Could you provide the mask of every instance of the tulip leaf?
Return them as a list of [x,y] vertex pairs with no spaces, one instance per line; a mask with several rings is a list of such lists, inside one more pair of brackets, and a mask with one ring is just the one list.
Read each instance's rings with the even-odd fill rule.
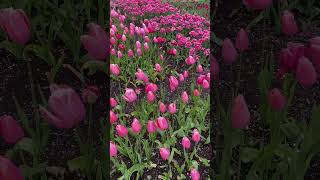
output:
[[123,176],[124,179],[131,179],[132,174],[135,172],[139,172],[141,171],[149,165],[146,163],[142,164],[136,164],[131,167],[126,171],[125,170],[125,174]]
[[31,154],[35,153],[34,152],[33,146],[34,148],[35,146],[33,140],[30,138],[25,137],[23,138],[15,144],[15,148],[21,150],[23,150]]
[[81,67],[81,71],[83,74],[84,70],[88,70],[88,74],[91,75],[95,74],[97,71],[101,71],[107,73],[108,64],[104,62],[98,61],[89,61],[82,65],[84,66]]
[[248,163],[254,160],[258,156],[259,152],[258,150],[253,148],[245,147],[246,148],[242,148],[240,152],[240,158],[244,163]]
[[22,53],[22,48],[20,46],[13,42],[7,41],[6,40],[1,42],[0,43],[0,48],[6,49],[8,51],[17,57],[21,57]]
[[88,157],[86,156],[80,156],[78,157],[68,161],[67,163],[68,165],[69,170],[73,172],[73,171],[84,170],[86,167],[86,163],[88,159]]
[[296,124],[294,123],[288,122],[290,123],[282,124],[280,127],[282,131],[286,136],[289,140],[294,140],[299,136],[300,132],[300,130]]
[[55,65],[55,59],[51,51],[45,46],[31,44],[31,45],[26,46],[24,50],[24,53],[26,53],[30,51],[34,53],[35,53],[35,55],[47,63],[48,65],[53,66]]

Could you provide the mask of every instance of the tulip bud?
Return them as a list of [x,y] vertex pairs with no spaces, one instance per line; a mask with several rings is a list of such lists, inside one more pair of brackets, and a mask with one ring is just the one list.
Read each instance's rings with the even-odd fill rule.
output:
[[144,50],[147,51],[149,50],[149,47],[147,42],[145,42],[144,45]]
[[159,108],[161,113],[165,113],[166,111],[166,105],[165,104],[161,102],[159,106]]
[[156,126],[154,122],[155,121],[150,121],[152,120],[148,121],[147,125],[147,129],[148,133],[154,133],[156,130]]
[[117,155],[117,148],[115,144],[111,141],[110,142],[110,157],[113,157]]
[[203,68],[201,64],[200,63],[197,67],[197,69],[196,69],[198,73],[202,73],[203,72]]
[[137,96],[134,90],[130,88],[127,88],[125,94],[123,96],[124,100],[130,103],[135,101],[137,98]]
[[128,131],[126,127],[122,125],[118,124],[116,127],[117,134],[121,137],[124,137],[128,135]]
[[229,64],[231,64],[236,61],[238,55],[236,49],[235,49],[233,44],[232,41],[228,38],[226,38],[223,43],[222,46],[222,55],[224,62],[224,63]]
[[286,99],[285,97],[279,89],[275,88],[273,89],[269,92],[268,99],[269,103],[273,109],[278,110],[276,111],[280,111],[285,107],[286,103]]
[[133,57],[134,56],[134,52],[130,49],[128,51],[128,55],[129,57]]
[[202,81],[202,87],[206,89],[208,89],[210,86],[209,82],[205,79]]
[[161,64],[157,64],[156,63],[155,68],[157,72],[161,72],[162,70],[161,66],[159,65]]
[[110,70],[113,75],[118,76],[119,75],[121,70],[120,69],[118,65],[116,64],[110,64]]
[[281,18],[281,26],[282,32],[286,35],[293,35],[297,33],[298,31],[298,27],[295,20],[294,16],[291,12],[286,10],[283,14]]
[[162,60],[163,62],[164,59],[162,54],[159,55],[161,61]]
[[188,103],[189,97],[188,99],[188,95],[186,91],[184,91],[181,96],[181,98],[184,103]]
[[167,160],[169,158],[170,154],[170,150],[166,148],[160,148],[160,155],[163,160]]
[[144,39],[144,41],[148,43],[149,41],[150,43],[150,40],[148,36],[145,36]]
[[198,143],[200,140],[201,139],[199,131],[196,129],[193,130],[192,140],[196,143]]
[[168,124],[167,120],[163,117],[158,117],[156,121],[156,124],[157,128],[158,128],[163,131],[167,129],[168,129]]
[[168,110],[170,114],[175,114],[177,112],[176,105],[175,103],[171,103],[170,105],[169,103]]
[[191,145],[189,138],[188,140],[188,137],[183,137],[181,144],[182,144],[183,148],[188,149],[192,146]]
[[123,33],[121,40],[122,39],[123,42],[126,42],[126,37]]
[[141,43],[138,41],[136,41],[136,47],[137,49],[141,49]]
[[93,23],[89,23],[88,25],[89,31],[89,35],[85,35],[81,36],[81,41],[83,45],[88,52],[88,54],[91,58],[99,60],[105,60],[108,55],[108,40],[107,35],[105,31],[102,27],[98,25]]
[[244,98],[242,95],[238,95],[234,100],[233,103],[231,115],[232,122],[232,126],[233,128],[242,129],[246,128],[249,125],[250,121],[250,113]]
[[131,125],[132,132],[136,134],[140,132],[142,127],[138,119],[134,118],[134,119]]
[[150,103],[154,102],[155,98],[155,96],[153,92],[152,91],[148,91],[147,96],[147,101]]
[[115,123],[118,119],[118,115],[112,111],[110,109],[110,122],[111,124]]
[[184,71],[183,74],[184,78],[187,78],[188,76],[188,71]]
[[312,86],[316,83],[317,79],[317,75],[314,67],[312,63],[305,57],[301,57],[299,60],[299,61],[296,72],[296,78],[297,80],[300,84],[302,86],[305,88],[308,88]]
[[141,56],[142,55],[142,51],[141,48],[138,48],[137,51],[138,56]]
[[244,29],[240,29],[240,30],[237,35],[236,42],[236,48],[240,50],[239,51],[243,52],[243,51],[247,50],[249,46],[249,42],[247,33]]
[[271,5],[273,1],[271,0],[243,0],[244,4],[248,7],[247,8],[255,10],[263,10],[271,6]]
[[123,52],[119,51],[118,51],[117,55],[118,53],[118,58],[121,59],[122,57],[122,53]]
[[156,84],[152,83],[148,83],[145,88],[145,91],[147,94],[150,90],[151,91],[154,93],[158,90],[158,88]]
[[195,88],[194,92],[194,96],[199,96],[200,94],[200,93],[197,88],[196,90]]
[[110,98],[110,104],[112,108],[116,107],[118,105],[117,101],[113,98]]
[[3,140],[7,143],[10,144],[14,144],[24,137],[24,132],[23,130],[16,120],[11,116],[7,115],[2,115],[4,116],[0,116],[0,135]]
[[190,173],[191,175],[192,180],[200,180],[200,175],[198,171],[194,168],[193,168]]
[[8,159],[2,156],[0,156],[0,179],[3,180],[24,180],[24,178],[20,169],[12,162]]
[[187,65],[191,65],[195,63],[197,61],[191,56],[188,57],[188,59],[187,57],[185,61]]
[[112,48],[111,51],[111,55],[116,55],[116,53],[115,49]]
[[169,80],[169,84],[171,92],[175,91],[179,84],[179,82],[174,76],[170,76]]
[[147,83],[149,82],[148,76],[141,70],[141,69],[137,69],[139,70],[135,73],[137,80],[145,81],[143,82]]
[[51,124],[58,128],[64,129],[68,129],[72,128],[79,123],[84,120],[85,114],[85,108],[83,103],[79,95],[71,88],[63,85],[61,86],[54,84],[50,85],[51,95],[48,102],[48,110],[41,106],[39,109],[42,116]]

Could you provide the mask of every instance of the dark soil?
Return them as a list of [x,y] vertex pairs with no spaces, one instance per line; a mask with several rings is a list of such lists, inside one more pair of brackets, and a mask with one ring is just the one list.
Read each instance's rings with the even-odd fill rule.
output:
[[[239,93],[244,95],[251,112],[255,118],[253,118],[249,128],[245,133],[250,137],[267,142],[267,133],[263,128],[262,124],[256,116],[259,103],[259,92],[257,82],[258,75],[261,70],[262,59],[272,54],[277,69],[278,54],[282,48],[285,48],[288,42],[299,42],[306,43],[308,39],[320,33],[320,28],[314,27],[300,33],[293,37],[287,37],[280,35],[276,35],[272,24],[265,21],[262,21],[248,31],[250,45],[250,49],[245,52],[242,57],[242,66],[240,84],[241,85]],[[229,38],[235,41],[237,33],[241,27],[245,29],[252,20],[259,15],[259,12],[248,12],[242,5],[236,1],[225,1],[218,9],[216,17],[214,20],[213,31],[219,39]],[[296,89],[292,104],[289,110],[289,115],[298,121],[308,121],[310,118],[310,114],[313,104],[320,103],[320,87],[319,82],[311,89],[303,89],[298,85]],[[239,66],[235,65],[232,68],[225,65],[221,65],[220,74],[220,92],[224,92],[221,96],[222,101],[230,102],[231,86],[234,86],[234,82]],[[315,180],[320,178],[320,164],[319,157],[315,155],[306,174],[305,179]],[[242,179],[245,179],[245,176],[249,170],[251,164],[242,164],[241,169]],[[221,48],[215,45],[214,54],[220,63],[221,61]],[[273,86],[276,87],[281,88],[281,81],[276,81]]]

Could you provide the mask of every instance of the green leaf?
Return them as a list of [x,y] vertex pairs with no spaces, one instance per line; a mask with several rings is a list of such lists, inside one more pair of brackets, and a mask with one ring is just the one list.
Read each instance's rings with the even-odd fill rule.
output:
[[253,148],[245,147],[246,148],[242,148],[240,152],[240,159],[245,163],[251,162],[252,161],[258,156],[259,152],[259,150]]
[[35,147],[35,145],[32,139],[30,138],[25,137],[23,138],[15,144],[15,148],[21,150],[25,151],[31,154],[33,154],[34,150],[33,151],[33,147]]
[[69,170],[73,172],[73,171],[84,170],[86,167],[86,163],[88,159],[88,157],[86,156],[80,156],[78,157],[68,161],[67,163],[68,165]]
[[17,57],[21,57],[22,53],[22,48],[18,45],[15,43],[8,41],[5,40],[5,41],[0,42],[0,48],[6,49],[8,51]]
[[91,75],[97,72],[97,71],[101,71],[107,73],[107,63],[98,61],[89,61],[85,63],[81,68],[81,72],[85,71],[83,70],[88,70],[88,74]]
[[300,130],[298,126],[294,123],[288,122],[290,123],[282,124],[280,127],[280,128],[285,135],[289,140],[295,140],[300,134]]

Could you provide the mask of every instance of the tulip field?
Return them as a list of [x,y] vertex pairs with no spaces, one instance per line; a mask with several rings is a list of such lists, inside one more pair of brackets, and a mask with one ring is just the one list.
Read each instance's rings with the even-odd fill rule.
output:
[[320,145],[319,133],[320,123],[320,86],[319,82],[320,68],[320,22],[319,1],[296,1],[284,0],[280,1],[264,0],[222,1],[217,0],[213,13],[213,56],[210,57],[213,77],[217,77],[211,88],[213,92],[210,98],[214,99],[216,105],[213,108],[214,138],[214,166],[213,179],[224,180],[230,179],[265,180],[293,179],[298,180],[315,180],[320,179],[320,163],[319,159]]
[[110,12],[110,69],[111,75],[110,90],[110,120],[111,126],[110,135],[111,179],[191,179],[195,180],[204,179],[209,179],[209,168],[212,151],[210,144],[209,122],[210,100],[209,96],[210,80],[210,71],[209,58],[210,48],[209,39],[210,25],[209,18],[201,15],[209,12],[209,2],[191,2],[194,7],[192,13],[184,9],[188,4],[181,2],[164,2],[157,0],[141,0],[137,1],[123,0],[111,1]]

